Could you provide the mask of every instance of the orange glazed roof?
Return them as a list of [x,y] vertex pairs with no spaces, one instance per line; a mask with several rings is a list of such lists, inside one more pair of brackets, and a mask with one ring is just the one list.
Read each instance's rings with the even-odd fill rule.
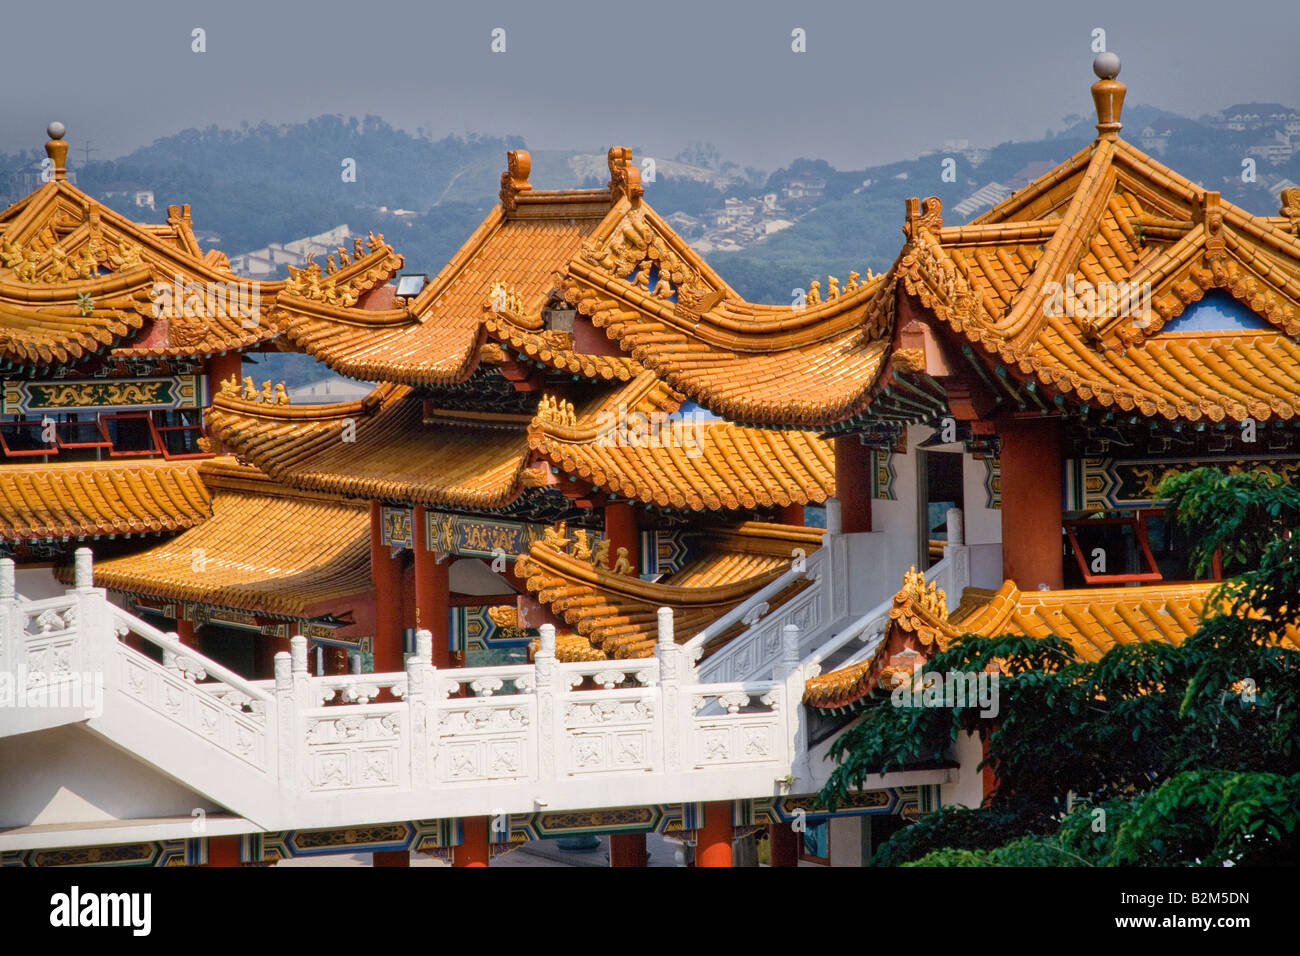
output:
[[502,415],[439,411],[435,420],[426,422],[422,399],[407,386],[382,384],[361,401],[308,406],[280,405],[247,400],[225,389],[215,398],[207,418],[208,432],[230,451],[251,462],[275,480],[290,487],[371,500],[398,501],[427,505],[491,509],[509,506],[535,476],[526,473],[528,450],[525,419]]
[[[1288,191],[1278,217],[1255,217],[1174,172],[1117,136],[1124,89],[1108,66],[1093,93],[1099,109],[1099,138],[1077,155],[965,226],[944,227],[939,199],[909,200],[905,246],[891,271],[879,283],[879,297],[861,290],[780,320],[772,310],[748,313],[725,297],[698,318],[632,289],[623,260],[610,266],[574,263],[565,280],[566,294],[633,355],[686,395],[735,420],[778,425],[830,426],[858,414],[876,400],[882,387],[918,371],[938,375],[945,358],[913,347],[884,354],[899,294],[913,295],[945,331],[969,344],[975,359],[1080,404],[1183,421],[1292,418],[1300,406],[1300,191]],[[1223,290],[1260,317],[1264,329],[1207,333],[1164,331],[1167,324],[1211,290]],[[1096,318],[1063,307],[1065,290],[1113,289],[1112,301],[1091,309]]]
[[223,252],[202,249],[194,233],[189,206],[169,206],[166,224],[136,224],[69,184],[63,164],[68,146],[58,138],[45,145],[53,164],[53,179],[0,214],[0,367],[32,368],[73,363],[110,349],[115,357],[200,356],[247,348],[277,337],[279,318],[303,313],[342,314],[360,298],[388,281],[403,262],[379,237],[371,236],[369,252],[355,239],[351,257],[344,248],[328,258],[325,273],[312,261],[303,269],[290,268],[290,280],[267,282],[235,277]]
[[565,298],[637,360],[687,396],[731,420],[766,424],[809,425],[849,417],[863,409],[885,356],[893,315],[893,296],[883,294],[887,277],[850,278],[842,291],[827,289],[826,300],[796,307],[749,304],[719,276],[649,207],[642,205],[627,209],[618,221],[606,221],[567,268],[561,282]]
[[822,502],[834,494],[834,456],[829,445],[813,433],[745,428],[726,421],[666,417],[680,408],[682,398],[645,370],[628,385],[591,404],[579,415],[570,404],[544,401],[528,432],[531,447],[568,473],[587,479],[595,486],[648,504],[696,511],[763,507]]
[[[285,297],[274,319],[289,341],[340,373],[357,378],[427,386],[463,382],[476,368],[485,339],[484,317],[499,290],[516,313],[539,314],[554,283],[554,274],[575,255],[585,239],[608,217],[627,205],[629,156],[611,149],[611,186],[606,189],[570,190],[534,190],[528,181],[531,159],[525,150],[509,152],[509,168],[502,178],[501,201],[439,274],[416,297],[377,312],[358,307],[324,307]],[[592,364],[593,373],[605,377],[627,378],[616,358]],[[518,338],[518,348],[540,347],[542,340],[526,343],[525,329],[510,331],[493,325],[498,335]],[[583,359],[566,358],[582,368]]]
[[0,540],[13,542],[59,540],[181,531],[203,522],[210,514],[210,497],[196,464],[185,462],[115,461],[56,464],[0,465]]
[[[1300,349],[1292,338],[1300,329],[1300,239],[1274,220],[1254,217],[1175,174],[1123,141],[1100,139],[1069,162],[965,227],[942,228],[937,200],[911,220],[915,238],[903,255],[903,283],[943,324],[983,350],[987,361],[1005,366],[1025,378],[1096,406],[1189,421],[1291,418],[1300,406]],[[1167,323],[1215,288],[1227,290],[1274,330],[1161,333]],[[1149,289],[1151,308],[1135,315],[1121,307],[1097,318],[1068,314],[1051,303],[1059,288]]]
[[[564,661],[652,657],[657,631],[657,609],[666,606],[673,608],[676,635],[687,640],[784,572],[796,547],[809,552],[820,545],[822,530],[748,521],[733,528],[721,528],[709,534],[708,550],[661,583],[646,582],[633,575],[615,573],[574,555],[537,542],[515,564],[528,590],[574,630],[557,638],[557,656]],[[706,656],[716,651],[745,627],[740,623],[704,649]],[[803,581],[771,599],[771,607],[779,606],[808,584]]]
[[144,553],[97,562],[93,571],[96,586],[171,600],[191,601],[276,616],[301,617],[322,602],[341,599],[369,591],[369,512],[363,504],[292,492],[271,482],[254,469],[238,466],[227,460],[212,460],[200,466],[213,495],[211,519]]
[[[893,627],[915,636],[920,645],[945,648],[950,640],[965,633],[991,638],[1015,634],[1038,638],[1054,635],[1068,641],[1083,660],[1096,661],[1115,645],[1154,641],[1178,645],[1195,632],[1205,612],[1208,593],[1218,582],[1051,591],[1022,591],[1009,580],[997,591],[967,588],[959,605],[950,615],[943,613],[942,603],[910,587],[896,593],[890,615]],[[881,661],[878,656],[806,681],[805,703],[827,709],[843,707],[865,696],[879,682]],[[1285,645],[1300,650],[1300,635],[1290,628],[1284,638]]]
[[[64,164],[68,145],[56,138],[45,145],[53,164],[53,179],[0,213],[0,366],[29,368],[71,364],[117,346],[121,355],[197,356],[244,348],[272,338],[276,331],[263,315],[239,314],[237,304],[250,304],[255,289],[263,310],[272,303],[284,283],[267,283],[235,278],[223,253],[213,250],[204,253],[195,237],[188,207],[169,207],[165,225],[136,224],[67,182]],[[154,318],[155,289],[167,288],[169,296],[195,282],[205,291],[189,299],[189,316],[184,301],[176,302],[176,315]],[[232,290],[236,308],[217,305],[214,290]]]

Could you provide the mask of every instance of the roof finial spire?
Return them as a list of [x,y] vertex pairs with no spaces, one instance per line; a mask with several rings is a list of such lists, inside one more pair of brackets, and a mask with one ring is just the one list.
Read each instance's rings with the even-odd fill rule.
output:
[[68,144],[62,140],[66,133],[66,129],[63,123],[56,121],[49,124],[47,131],[50,138],[45,145],[45,150],[53,165],[53,179],[58,180],[66,180],[66,158],[68,150]]
[[1096,57],[1093,64],[1093,69],[1099,80],[1091,86],[1091,91],[1098,117],[1097,130],[1101,139],[1115,140],[1122,126],[1121,119],[1122,108],[1127,86],[1115,79],[1121,68],[1120,58],[1114,52],[1103,52]]

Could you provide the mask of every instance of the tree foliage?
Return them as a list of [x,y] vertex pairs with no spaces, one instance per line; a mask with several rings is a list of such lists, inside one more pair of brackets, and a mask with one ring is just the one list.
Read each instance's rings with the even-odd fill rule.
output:
[[[1289,536],[1300,512],[1291,489],[1268,477],[1190,472],[1170,487],[1176,518],[1198,528],[1201,521],[1219,522],[1201,542],[1202,554],[1222,545],[1224,525],[1247,537],[1262,523],[1268,540],[1249,540],[1237,559],[1255,566],[1211,591],[1207,616],[1182,645],[1159,643],[1117,645],[1097,661],[1083,660],[1068,642],[1055,638],[962,636],[928,662],[925,671],[980,671],[996,659],[1002,667],[999,715],[982,718],[975,707],[895,707],[882,691],[831,750],[839,762],[821,796],[831,808],[876,775],[935,760],[965,731],[981,735],[998,784],[982,809],[944,809],[897,834],[876,853],[879,864],[976,865],[1070,865],[1262,863],[1294,858],[1300,809],[1300,654],[1278,635],[1292,635],[1300,600],[1300,537]],[[1094,833],[1092,811],[1105,809],[1106,827]]]
[[1270,543],[1300,523],[1300,493],[1277,474],[1267,469],[1227,473],[1205,466],[1167,477],[1158,487],[1157,496],[1168,500],[1177,522],[1194,542],[1194,571],[1200,577],[1208,576],[1214,552],[1221,551],[1225,573],[1255,567]]

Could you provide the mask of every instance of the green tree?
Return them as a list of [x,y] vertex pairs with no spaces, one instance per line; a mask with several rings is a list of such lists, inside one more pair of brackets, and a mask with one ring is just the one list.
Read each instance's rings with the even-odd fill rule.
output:
[[[1269,540],[1260,545],[1255,567],[1215,588],[1207,600],[1212,612],[1183,644],[1118,645],[1096,662],[1082,660],[1068,643],[1054,637],[961,637],[927,663],[926,671],[980,671],[996,659],[1002,667],[999,718],[986,720],[974,708],[897,708],[880,691],[856,725],[836,740],[832,753],[839,761],[821,797],[832,808],[875,774],[930,762],[947,750],[963,730],[984,737],[999,781],[985,808],[942,811],[895,835],[875,858],[882,864],[1040,865],[1045,853],[1083,864],[1278,862],[1295,850],[1300,772],[1300,662],[1294,626],[1300,602],[1300,538],[1289,535],[1299,511],[1271,478],[1200,474],[1173,488],[1177,520],[1216,515],[1223,522],[1267,521]],[[1070,801],[1107,809],[1108,825],[1094,837]],[[1201,541],[1202,554],[1216,538]]]

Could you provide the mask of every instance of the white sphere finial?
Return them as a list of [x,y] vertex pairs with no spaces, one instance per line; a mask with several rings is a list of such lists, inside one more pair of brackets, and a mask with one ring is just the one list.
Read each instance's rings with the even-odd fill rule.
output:
[[54,140],[60,140],[66,135],[66,128],[64,124],[57,121],[50,123],[47,129],[48,136]]
[[1095,57],[1093,65],[1094,72],[1101,80],[1114,80],[1121,71],[1121,61],[1117,54],[1110,52],[1102,52]]

